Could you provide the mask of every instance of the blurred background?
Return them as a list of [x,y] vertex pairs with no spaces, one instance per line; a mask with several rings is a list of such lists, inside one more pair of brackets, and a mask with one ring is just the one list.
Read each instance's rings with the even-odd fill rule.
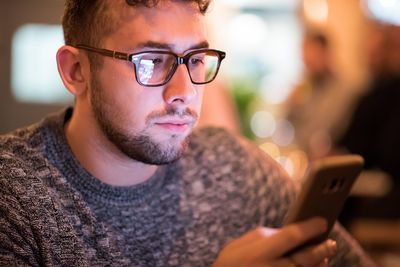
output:
[[[400,59],[400,0],[217,0],[211,5],[208,20],[212,46],[228,52],[218,79],[207,88],[200,126],[213,125],[225,127],[250,139],[282,165],[294,180],[302,181],[309,165],[315,159],[331,154],[360,153],[366,160],[365,170],[358,180],[340,218],[341,223],[350,231],[381,266],[400,266],[400,210],[397,206],[400,201],[400,165],[397,161],[400,144]],[[34,122],[51,112],[73,103],[73,99],[63,87],[56,68],[55,53],[63,43],[60,21],[64,0],[0,0],[0,134]]]

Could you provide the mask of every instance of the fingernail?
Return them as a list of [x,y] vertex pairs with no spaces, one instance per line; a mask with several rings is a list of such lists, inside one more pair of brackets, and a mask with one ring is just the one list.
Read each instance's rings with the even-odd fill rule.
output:
[[337,245],[336,241],[330,239],[328,240],[327,241],[327,245],[328,249],[329,257],[333,256],[336,253],[337,249]]

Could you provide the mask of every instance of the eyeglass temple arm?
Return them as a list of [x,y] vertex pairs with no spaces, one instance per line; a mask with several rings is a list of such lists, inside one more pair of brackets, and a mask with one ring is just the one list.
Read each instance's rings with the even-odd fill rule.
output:
[[118,59],[125,60],[129,61],[129,56],[128,54],[115,51],[111,50],[96,48],[88,46],[82,45],[76,45],[76,48],[80,48],[86,50],[94,52],[107,56],[112,57]]

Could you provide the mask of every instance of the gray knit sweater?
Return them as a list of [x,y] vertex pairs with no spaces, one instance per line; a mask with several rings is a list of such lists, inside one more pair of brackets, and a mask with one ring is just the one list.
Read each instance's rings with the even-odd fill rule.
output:
[[[155,175],[142,184],[129,187],[118,187],[105,184],[89,174],[74,157],[66,141],[63,130],[64,123],[71,116],[72,108],[48,117],[39,123],[0,137],[0,266],[189,266],[211,266],[224,244],[259,225],[279,227],[293,197],[294,190],[291,182],[275,163],[251,144],[243,146],[235,137],[220,129],[205,129],[194,132],[189,147],[183,157],[175,163],[159,167]],[[370,266],[368,260],[354,241],[342,230],[336,227],[334,235],[341,250],[331,264],[337,266]]]

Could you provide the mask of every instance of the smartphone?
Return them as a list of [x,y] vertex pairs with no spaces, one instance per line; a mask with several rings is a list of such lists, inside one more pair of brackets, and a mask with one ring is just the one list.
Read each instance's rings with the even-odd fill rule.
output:
[[284,225],[305,220],[316,216],[325,218],[328,223],[328,230],[324,233],[316,237],[295,249],[298,250],[307,246],[318,244],[326,240],[340,213],[355,181],[359,175],[363,168],[364,160],[361,156],[352,154],[352,155],[335,156],[323,158],[315,161],[310,166],[308,173],[297,198],[289,210]]

